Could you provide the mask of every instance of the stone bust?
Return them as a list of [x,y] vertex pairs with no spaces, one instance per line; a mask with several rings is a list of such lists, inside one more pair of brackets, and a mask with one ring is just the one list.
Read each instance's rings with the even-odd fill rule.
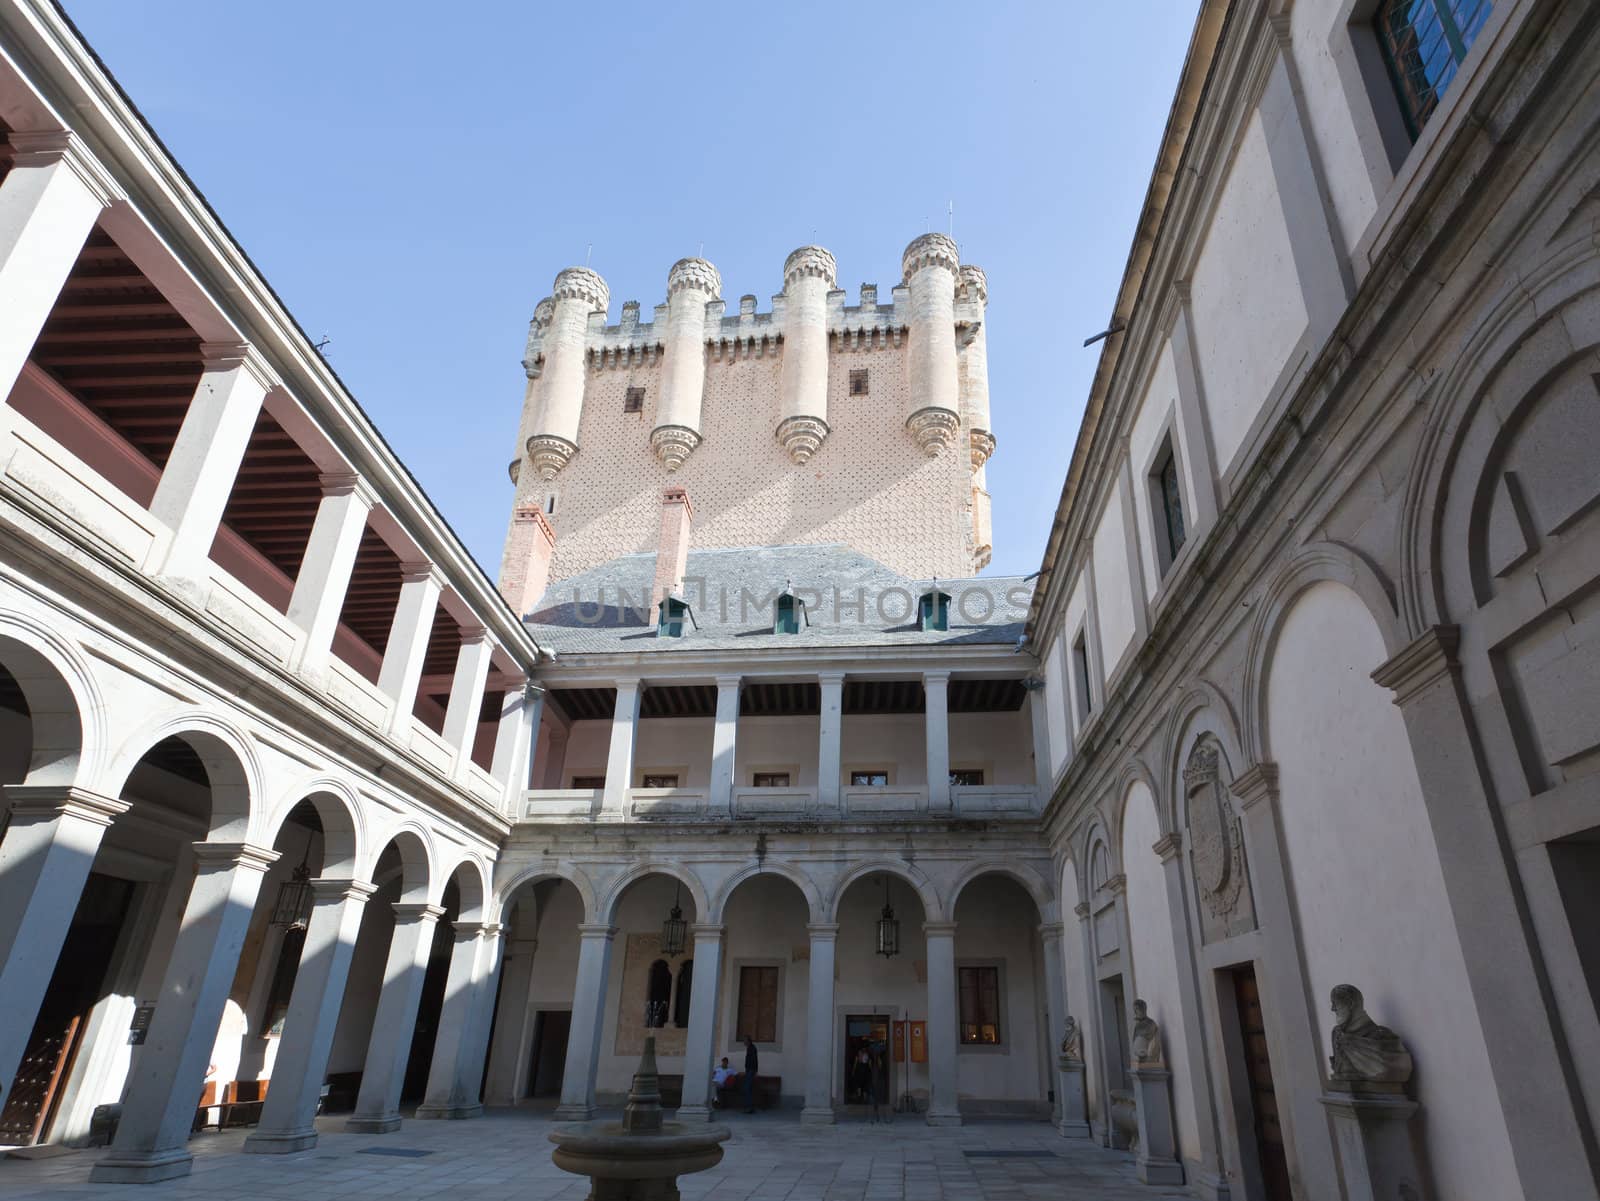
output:
[[1065,1019],[1064,1034],[1060,1047],[1060,1053],[1064,1058],[1075,1061],[1082,1061],[1082,1031],[1075,1017],[1070,1015]]
[[1159,1025],[1148,1014],[1148,1006],[1144,1000],[1135,1000],[1133,1004],[1134,1019],[1131,1038],[1131,1051],[1135,1068],[1156,1068],[1164,1066]]
[[1410,1079],[1413,1069],[1412,1057],[1400,1038],[1390,1029],[1374,1022],[1365,1010],[1362,992],[1353,985],[1341,984],[1331,990],[1331,1006],[1335,1019],[1332,1034],[1331,1076],[1336,1084],[1348,1086],[1386,1086],[1382,1091],[1397,1091]]

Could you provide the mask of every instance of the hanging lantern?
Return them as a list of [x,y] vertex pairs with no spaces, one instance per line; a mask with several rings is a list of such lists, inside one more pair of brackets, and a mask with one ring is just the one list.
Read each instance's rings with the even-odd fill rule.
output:
[[681,894],[681,884],[675,892],[675,902],[669,916],[663,923],[661,938],[661,952],[668,957],[673,957],[681,954],[685,947],[686,925],[679,902]]
[[885,876],[884,884],[885,902],[877,927],[877,953],[887,959],[899,953],[899,921],[889,900],[889,878]]
[[271,924],[291,929],[303,929],[308,925],[313,905],[313,891],[310,883],[311,875],[308,863],[310,840],[308,836],[306,850],[301,863],[292,873],[291,878],[281,885],[271,919]]

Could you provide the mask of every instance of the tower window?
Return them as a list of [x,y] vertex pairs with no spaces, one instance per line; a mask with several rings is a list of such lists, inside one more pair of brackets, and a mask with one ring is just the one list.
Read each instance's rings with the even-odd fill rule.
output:
[[1151,505],[1155,516],[1156,543],[1160,559],[1160,571],[1164,575],[1170,568],[1187,538],[1177,457],[1173,451],[1170,434],[1156,459],[1150,478]]
[[624,413],[641,413],[643,408],[645,393],[645,388],[637,386],[630,386],[626,388],[624,402]]
[[1492,0],[1382,0],[1374,25],[1409,134],[1414,141],[1445,93],[1492,10]]
[[552,493],[547,495],[545,505],[545,512],[548,516],[556,514],[557,500],[556,494]]
[[1078,705],[1079,725],[1086,721],[1092,711],[1092,695],[1090,686],[1089,665],[1084,631],[1080,631],[1072,644],[1071,656],[1075,689]]
[[868,369],[850,369],[849,376],[849,394],[853,396],[863,396],[869,394],[868,375]]

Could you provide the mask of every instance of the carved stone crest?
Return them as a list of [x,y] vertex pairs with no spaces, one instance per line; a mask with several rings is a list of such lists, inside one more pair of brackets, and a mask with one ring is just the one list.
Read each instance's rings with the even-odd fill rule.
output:
[[1222,784],[1218,749],[1213,742],[1201,741],[1192,750],[1183,773],[1194,871],[1199,890],[1213,916],[1223,916],[1232,912],[1238,902],[1244,879],[1242,832],[1229,804]]

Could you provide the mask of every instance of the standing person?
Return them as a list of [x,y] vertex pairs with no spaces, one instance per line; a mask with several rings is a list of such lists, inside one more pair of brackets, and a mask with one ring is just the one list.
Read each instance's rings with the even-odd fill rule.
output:
[[745,1057],[743,1083],[745,1106],[744,1113],[754,1114],[754,1094],[756,1077],[758,1070],[758,1052],[753,1038],[748,1035],[745,1041]]
[[851,1070],[850,1087],[852,1098],[864,1102],[870,1101],[871,1087],[871,1069],[868,1048],[863,1044],[858,1050]]
[[874,1042],[869,1062],[868,1089],[870,1096],[870,1118],[872,1122],[888,1121],[881,1108],[884,1100],[885,1085],[884,1058],[883,1052],[879,1045]]

